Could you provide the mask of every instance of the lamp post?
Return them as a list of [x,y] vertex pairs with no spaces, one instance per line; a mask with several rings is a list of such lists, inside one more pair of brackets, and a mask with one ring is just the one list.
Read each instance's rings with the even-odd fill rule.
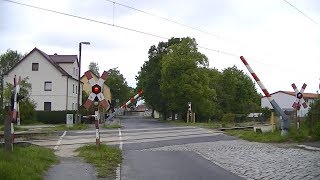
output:
[[81,54],[82,44],[90,45],[90,42],[80,42],[79,45],[79,55],[78,70],[78,89],[77,104],[78,105],[77,108],[77,123],[80,123],[81,121],[79,113],[80,105],[80,82],[81,66]]

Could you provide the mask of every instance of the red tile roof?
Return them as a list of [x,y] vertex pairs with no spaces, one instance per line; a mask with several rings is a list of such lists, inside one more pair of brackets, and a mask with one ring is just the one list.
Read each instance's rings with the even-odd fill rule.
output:
[[[307,99],[316,99],[320,96],[318,94],[312,93],[303,93],[303,97]],[[277,93],[281,93],[279,92],[283,93],[293,96],[295,96],[295,92],[287,91],[278,91],[271,94],[272,95]]]

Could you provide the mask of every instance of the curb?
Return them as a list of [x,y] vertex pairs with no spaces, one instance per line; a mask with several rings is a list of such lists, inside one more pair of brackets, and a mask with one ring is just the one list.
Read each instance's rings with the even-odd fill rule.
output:
[[296,145],[297,147],[309,150],[318,151],[320,151],[320,148],[310,146],[304,145]]

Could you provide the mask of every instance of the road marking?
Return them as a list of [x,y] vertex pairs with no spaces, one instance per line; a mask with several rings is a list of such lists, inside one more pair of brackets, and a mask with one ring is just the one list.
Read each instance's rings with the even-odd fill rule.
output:
[[54,146],[54,150],[57,150],[59,147],[61,143],[64,136],[66,135],[67,131],[64,131],[64,132],[59,139],[55,147]]
[[[121,130],[122,129],[118,128],[119,136],[119,149],[122,150],[123,143],[122,139],[122,135]],[[121,164],[119,164],[117,168],[116,172],[117,176],[116,174],[116,180],[121,180]]]
[[121,130],[122,129],[118,128],[119,132],[119,147],[121,151],[122,149],[123,143],[122,139],[122,135]]

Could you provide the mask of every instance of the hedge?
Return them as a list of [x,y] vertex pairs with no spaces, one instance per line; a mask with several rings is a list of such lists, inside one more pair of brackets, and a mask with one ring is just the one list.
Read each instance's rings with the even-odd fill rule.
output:
[[37,121],[46,124],[57,124],[66,123],[66,114],[73,114],[75,119],[75,117],[76,111],[72,111],[68,110],[70,111],[36,111],[36,117]]

